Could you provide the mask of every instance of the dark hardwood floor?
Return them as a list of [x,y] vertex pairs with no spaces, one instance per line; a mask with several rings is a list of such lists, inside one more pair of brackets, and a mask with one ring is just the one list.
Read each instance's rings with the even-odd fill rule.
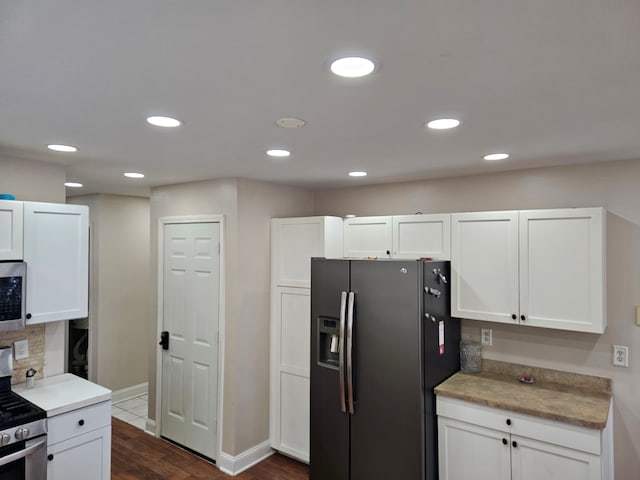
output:
[[218,468],[196,456],[185,451],[164,440],[156,438],[131,425],[112,417],[112,480],[165,480],[169,479],[184,480],[206,479],[211,480],[231,479],[244,480],[308,480],[308,466],[278,454],[273,455],[259,464],[234,477],[222,473]]

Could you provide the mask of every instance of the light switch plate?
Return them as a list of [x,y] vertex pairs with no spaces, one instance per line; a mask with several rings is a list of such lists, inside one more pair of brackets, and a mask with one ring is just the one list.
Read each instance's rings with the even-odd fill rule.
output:
[[18,340],[14,342],[14,359],[19,360],[24,359],[29,357],[29,350],[28,339]]
[[636,323],[639,327],[640,325],[640,306],[636,306]]

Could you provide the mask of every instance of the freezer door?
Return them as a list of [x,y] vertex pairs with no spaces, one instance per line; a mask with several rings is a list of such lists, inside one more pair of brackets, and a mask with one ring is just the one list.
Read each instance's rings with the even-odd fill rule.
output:
[[[341,305],[349,289],[349,261],[341,260],[329,260],[312,258],[311,263],[311,342],[310,431],[310,480],[349,480],[349,416],[345,407],[344,376],[342,376],[342,390],[340,372],[345,370],[339,364],[340,358],[344,356],[344,333],[341,333],[341,319],[345,322],[345,311],[341,312]],[[342,335],[341,341],[335,339],[333,335]],[[335,352],[336,343],[340,351]]]
[[391,479],[424,480],[424,408],[422,392],[422,357],[421,348],[422,336],[420,312],[422,271],[420,261],[351,261],[351,291],[355,293],[354,336],[354,412],[351,416],[351,480]]

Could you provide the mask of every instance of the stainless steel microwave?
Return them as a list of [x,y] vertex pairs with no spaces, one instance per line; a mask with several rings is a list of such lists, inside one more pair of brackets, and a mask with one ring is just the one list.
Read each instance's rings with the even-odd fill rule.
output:
[[22,262],[0,262],[0,331],[13,330],[21,329],[25,327],[26,309],[26,263]]

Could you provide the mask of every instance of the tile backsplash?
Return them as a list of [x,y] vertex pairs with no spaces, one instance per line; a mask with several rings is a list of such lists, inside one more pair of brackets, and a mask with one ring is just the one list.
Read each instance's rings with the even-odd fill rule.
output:
[[14,360],[13,365],[14,370],[11,383],[13,384],[25,382],[26,372],[29,368],[34,368],[36,371],[35,379],[42,378],[44,367],[45,341],[45,324],[27,326],[26,329],[0,332],[0,346],[13,346],[13,341],[27,339],[29,344],[29,357],[21,360]]

